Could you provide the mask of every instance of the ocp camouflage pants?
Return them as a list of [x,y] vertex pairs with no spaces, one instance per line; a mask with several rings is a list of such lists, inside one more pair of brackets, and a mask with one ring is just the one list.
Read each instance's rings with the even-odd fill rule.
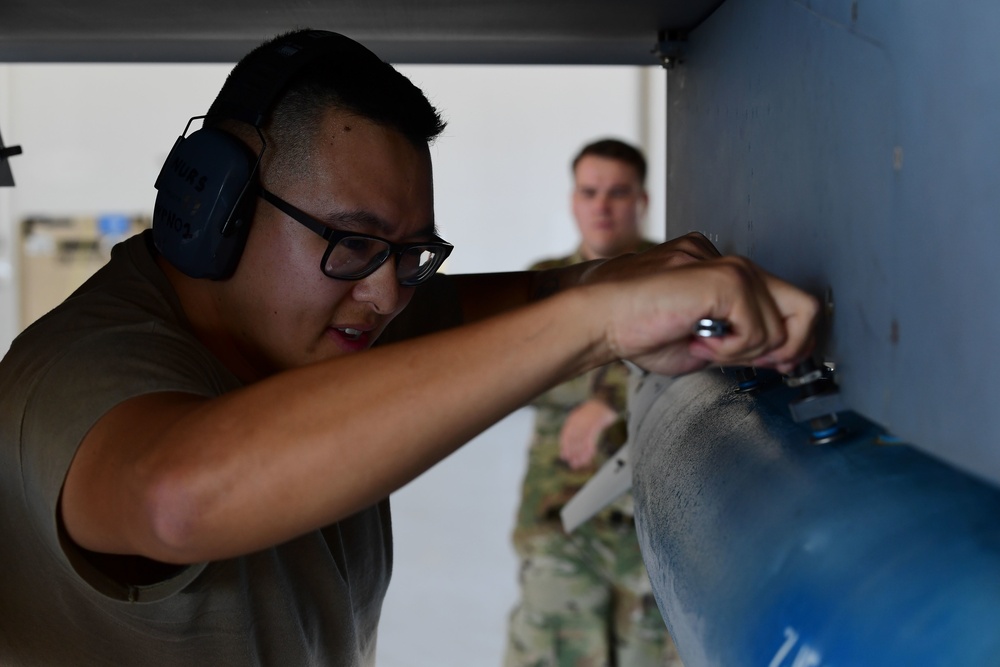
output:
[[593,521],[581,526],[568,537],[558,529],[549,532],[515,535],[515,547],[522,560],[520,575],[521,600],[511,614],[504,667],[681,667],[681,662],[655,602],[632,523],[612,525]]

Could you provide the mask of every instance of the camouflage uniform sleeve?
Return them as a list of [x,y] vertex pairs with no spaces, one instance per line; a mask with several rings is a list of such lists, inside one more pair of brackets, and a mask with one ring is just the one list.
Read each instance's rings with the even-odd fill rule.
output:
[[601,400],[620,414],[626,410],[628,369],[623,362],[616,361],[596,369],[591,376],[590,391],[591,397]]

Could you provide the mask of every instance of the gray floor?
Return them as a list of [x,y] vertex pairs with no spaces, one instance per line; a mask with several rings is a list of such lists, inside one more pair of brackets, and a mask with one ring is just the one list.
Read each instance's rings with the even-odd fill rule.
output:
[[516,600],[516,560],[509,539],[525,464],[532,414],[531,409],[521,409],[392,496],[395,545],[395,570],[384,607],[379,634],[378,667],[489,667],[501,665],[508,613]]

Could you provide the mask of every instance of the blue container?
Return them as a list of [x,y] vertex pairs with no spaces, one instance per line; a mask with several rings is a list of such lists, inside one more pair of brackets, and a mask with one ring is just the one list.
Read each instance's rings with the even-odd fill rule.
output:
[[849,436],[831,445],[811,445],[809,428],[791,421],[788,405],[799,394],[777,382],[754,393],[740,393],[736,378],[714,370],[675,379],[647,375],[633,395],[630,422],[634,460],[634,488],[639,537],[657,600],[686,666],[756,667],[971,666],[1000,664],[1000,491],[905,444],[894,444],[877,426],[849,412],[839,415]]

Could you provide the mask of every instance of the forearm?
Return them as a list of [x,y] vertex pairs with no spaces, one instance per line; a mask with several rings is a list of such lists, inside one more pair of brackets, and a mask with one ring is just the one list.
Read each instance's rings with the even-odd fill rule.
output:
[[573,266],[550,270],[484,274],[469,274],[450,276],[465,322],[471,322],[535,302],[580,284],[581,278],[587,271],[601,261],[577,264]]
[[131,535],[88,543],[87,531],[73,535],[90,549],[140,554],[171,562],[194,562],[228,557],[261,549],[339,520],[387,496],[542,390],[608,360],[598,327],[589,326],[585,299],[574,293],[466,327],[290,371],[217,399],[204,402],[160,430],[131,470],[107,471],[122,495],[105,504],[108,526],[130,526]]
[[379,343],[384,344],[444,330],[465,323],[470,323],[532,303],[579,284],[585,272],[601,262],[597,261],[552,270],[449,275],[439,274],[429,284],[419,287],[409,306],[389,326],[380,338]]
[[646,252],[643,260],[636,261],[634,254],[624,254],[610,260],[602,259],[582,262],[569,266],[545,270],[487,274],[470,274],[449,276],[465,322],[470,322],[546,298],[552,295],[583,284],[602,282],[610,277],[618,280],[630,276],[639,276],[668,267],[676,267],[695,261],[718,257],[718,252],[701,234],[693,233],[659,246],[658,252]]

